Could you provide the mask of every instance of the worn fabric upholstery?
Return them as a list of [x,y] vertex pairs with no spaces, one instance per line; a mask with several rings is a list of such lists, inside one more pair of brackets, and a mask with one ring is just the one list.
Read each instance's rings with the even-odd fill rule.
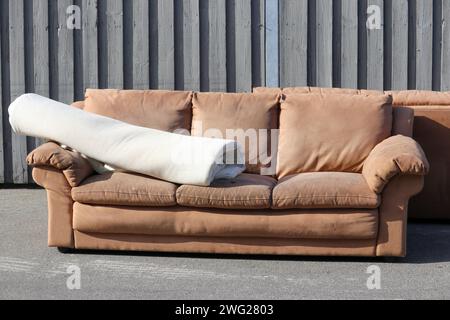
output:
[[63,149],[57,144],[53,142],[49,142],[42,145],[30,153],[27,158],[27,162],[29,166],[36,167],[38,166],[43,167],[48,166],[60,170],[64,175],[71,186],[74,187],[78,186],[83,180],[93,174],[93,169],[87,160],[82,157],[79,153]]
[[420,106],[450,106],[450,92],[437,92],[433,91],[411,90],[407,90],[403,91],[387,91],[388,94],[392,95],[393,99],[393,106],[405,106],[409,107]]
[[244,211],[234,210],[193,209],[181,207],[173,208],[169,211],[156,208],[123,207],[119,208],[108,206],[93,206],[74,203],[74,229],[82,232],[112,234],[135,234],[158,235],[216,237],[268,238],[291,239],[375,239],[378,231],[378,210],[324,210],[319,213],[312,210],[308,211],[285,211],[275,212],[268,210],[248,210]]
[[254,254],[277,255],[331,256],[349,256],[360,257],[375,256],[376,240],[332,240],[322,239],[318,240],[298,239],[252,238],[195,237],[154,236],[142,235],[115,234],[84,233],[74,230],[76,249],[110,250],[129,251],[173,252],[223,254],[240,254],[245,255]]
[[[401,92],[390,91],[386,92],[381,91],[338,88],[299,87],[277,88],[257,87],[252,91],[256,94],[261,94],[278,93],[286,95],[291,94],[306,94],[310,93],[323,94],[336,94],[359,95],[367,95],[371,96],[376,95],[394,95],[393,99],[397,99],[397,104],[393,104],[393,123],[392,134],[397,135],[399,134],[412,137],[414,118],[414,109],[404,103],[410,101],[414,98],[419,98],[423,94],[427,94],[427,92],[422,92],[419,94],[414,90],[412,95],[408,95]],[[442,102],[442,97],[438,101]],[[400,93],[400,97],[396,96]],[[427,101],[431,99],[426,99]]]
[[381,202],[381,198],[369,188],[364,178],[361,174],[352,173],[330,172],[323,172],[319,173],[306,173],[284,177],[274,189],[272,209],[317,209],[358,208],[371,209],[378,208]]
[[48,245],[51,247],[57,247],[74,248],[74,242],[72,222],[73,212],[73,201],[70,194],[71,188],[65,176],[60,170],[47,166],[45,167],[35,167],[32,172],[33,178],[37,184],[46,189],[47,193],[48,207]]
[[398,135],[387,139],[375,147],[364,164],[363,175],[372,191],[377,193],[381,193],[385,187],[394,176],[399,175],[416,175],[423,176],[427,174],[429,170],[429,163],[420,145],[414,140],[408,137]]
[[236,139],[245,147],[246,153],[246,164],[248,173],[260,173],[262,167],[266,167],[270,166],[272,153],[277,153],[271,147],[271,129],[278,129],[279,105],[279,93],[256,95],[250,94],[218,93],[195,93],[193,100],[193,114],[192,135],[197,136],[205,135],[216,138]]
[[423,187],[424,177],[412,175],[401,175],[393,178],[386,187],[382,194],[382,203],[379,209],[379,226],[376,255],[390,257],[402,257],[406,256],[407,250],[407,245],[406,241],[407,237],[408,213],[409,199],[419,193]]
[[309,172],[361,172],[364,161],[375,146],[391,135],[392,125],[392,100],[391,96],[379,95],[370,96],[356,95],[291,94],[281,103],[280,132],[277,175],[279,179],[294,174]]
[[175,194],[178,186],[172,183],[137,174],[116,172],[93,176],[86,180],[78,187],[72,189],[72,197],[74,201],[87,204],[104,205],[131,206],[164,207],[177,205]]
[[189,131],[191,127],[191,120],[192,116],[191,107],[192,93],[181,91],[139,90],[119,90],[87,89],[85,97],[84,110],[90,112],[105,116],[135,125],[164,131],[173,132],[177,130],[184,130]]
[[297,87],[275,88],[261,87],[257,87],[252,90],[256,94],[278,93],[289,94],[305,94],[309,93],[322,94],[349,94],[372,95],[384,95],[384,91],[368,90],[351,89],[341,88],[331,88],[309,87]]
[[179,205],[189,207],[208,208],[231,209],[268,209],[271,205],[271,200],[272,190],[276,184],[276,180],[270,177],[251,174],[243,174],[232,180],[216,180],[210,187],[206,187],[186,185],[181,186],[177,191],[177,201]]

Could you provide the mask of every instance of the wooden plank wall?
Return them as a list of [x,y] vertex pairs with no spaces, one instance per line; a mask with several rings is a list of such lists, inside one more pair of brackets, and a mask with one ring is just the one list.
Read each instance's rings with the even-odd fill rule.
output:
[[[397,89],[450,90],[450,1],[444,0],[278,0],[280,28],[279,41],[279,66],[281,86],[302,86],[307,84],[311,86],[361,88],[386,90]],[[367,29],[366,24],[368,16],[367,10],[372,4],[379,7],[381,15],[381,29]]]
[[[26,184],[31,180],[25,160],[27,154],[41,142],[37,140],[17,136],[11,131],[8,121],[8,106],[13,99],[26,92],[34,92],[67,103],[82,99],[86,88],[163,89],[251,92],[252,86],[265,85],[264,58],[264,0],[46,0],[0,0],[0,60],[0,184]],[[81,9],[81,29],[69,29],[66,21],[75,15],[72,4]]]
[[[450,90],[450,1],[446,0],[132,0],[0,0],[0,112],[0,184],[25,184],[32,180],[24,156],[41,141],[16,136],[9,127],[7,107],[14,98],[25,92],[34,92],[65,102],[82,99],[86,88],[163,89],[251,92],[252,87],[267,84],[285,86],[306,86],[345,87],[379,89],[417,89]],[[371,4],[380,7],[382,23],[381,30],[370,30],[366,28],[367,9]],[[81,30],[73,30],[67,27],[67,20],[75,11],[69,9],[73,4],[81,9]]]

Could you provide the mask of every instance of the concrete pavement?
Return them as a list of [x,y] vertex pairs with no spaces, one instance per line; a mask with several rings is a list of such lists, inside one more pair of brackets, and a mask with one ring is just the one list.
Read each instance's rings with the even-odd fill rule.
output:
[[[409,230],[409,256],[395,263],[387,263],[379,259],[346,259],[290,257],[256,257],[158,254],[122,254],[90,252],[64,255],[46,245],[47,229],[46,196],[44,190],[30,189],[2,189],[0,193],[0,299],[416,299],[450,299],[450,224],[411,224]],[[369,276],[366,269],[372,265],[378,266],[381,271],[381,290],[369,290],[366,283]],[[69,291],[66,280],[72,275],[67,272],[70,265],[80,269],[81,289]]]

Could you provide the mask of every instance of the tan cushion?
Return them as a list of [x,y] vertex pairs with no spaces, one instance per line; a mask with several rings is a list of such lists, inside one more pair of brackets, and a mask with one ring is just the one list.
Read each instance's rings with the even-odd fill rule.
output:
[[[392,92],[388,91],[386,94],[393,94],[395,108],[393,108],[393,122],[392,135],[399,135],[412,136],[414,117],[414,110],[407,106],[414,105],[422,101],[433,102],[438,102],[442,103],[446,101],[450,104],[450,100],[448,100],[449,94],[445,93],[431,93],[431,99],[429,91],[406,91]],[[301,87],[281,88],[277,88],[257,87],[252,91],[256,94],[280,93],[285,94],[305,94],[309,93],[334,94],[348,94],[371,95],[381,95],[385,94],[383,91],[334,88]],[[425,97],[421,98],[423,94]]]
[[51,167],[61,171],[63,173],[71,187],[77,187],[84,179],[93,174],[93,169],[87,160],[82,157],[79,153],[67,150],[64,149],[54,142],[49,142],[40,146],[34,150],[28,155],[27,160],[28,165],[34,167]]
[[277,173],[279,178],[294,174],[309,172],[361,172],[364,161],[375,146],[380,142],[391,135],[392,125],[392,100],[391,96],[379,95],[369,96],[357,95],[289,94],[281,105],[280,132]]
[[171,183],[135,174],[117,172],[101,175],[95,175],[88,179],[79,187],[72,189],[72,197],[74,201],[87,204],[104,205],[131,206],[142,206],[163,207],[176,205],[176,199],[175,195],[177,186]]
[[108,234],[123,234],[173,236],[172,241],[177,241],[178,237],[187,236],[191,237],[196,236],[205,238],[220,237],[224,239],[233,238],[293,239],[334,239],[338,240],[365,239],[375,239],[378,231],[378,210],[324,210],[319,212],[312,210],[297,211],[293,210],[275,212],[270,210],[238,211],[234,210],[202,209],[194,210],[187,208],[177,207],[166,210],[155,208],[93,206],[75,203],[74,208],[74,229],[85,233]]
[[[270,159],[266,156],[271,156],[270,140],[270,129],[278,129],[279,101],[279,93],[262,95],[223,93],[195,93],[193,100],[193,117],[192,134],[195,136],[205,135],[209,137],[235,139],[241,142],[246,151],[246,158],[247,172],[259,174],[262,164],[270,166]],[[260,133],[263,138],[267,139],[268,148],[259,148],[260,138]],[[255,135],[251,135],[249,129],[253,129]],[[258,130],[264,128],[267,132]],[[227,129],[231,131],[227,135]]]
[[273,203],[272,207],[275,209],[329,209],[336,208],[371,209],[378,208],[380,204],[380,196],[373,192],[368,186],[362,174],[348,173],[318,172],[320,173],[306,173],[290,176],[282,179],[273,191]]
[[422,148],[416,141],[408,137],[398,135],[387,139],[375,147],[365,162],[363,170],[363,174],[370,188],[377,193],[381,193],[385,187],[393,177],[399,174],[406,175],[426,175],[429,170],[429,164]]
[[450,105],[450,92],[436,92],[432,91],[411,90],[407,90],[403,91],[395,91],[387,92],[393,96],[393,106],[405,106],[409,107],[418,106],[440,106]]
[[105,116],[129,123],[134,125],[172,132],[179,129],[190,130],[192,113],[191,106],[192,96],[192,92],[172,91],[144,90],[113,90],[87,89],[85,99],[84,110],[90,112]]
[[189,207],[210,208],[233,209],[263,209],[270,208],[271,202],[271,193],[273,188],[276,184],[276,180],[270,177],[248,174],[243,174],[232,180],[217,180],[209,187],[204,187],[185,185],[181,186],[177,191],[177,201],[179,205]]
[[321,94],[352,94],[373,95],[384,95],[384,91],[368,90],[349,89],[343,88],[331,88],[309,87],[298,87],[276,88],[258,87],[254,88],[253,92],[257,94],[277,93],[290,94],[320,93]]

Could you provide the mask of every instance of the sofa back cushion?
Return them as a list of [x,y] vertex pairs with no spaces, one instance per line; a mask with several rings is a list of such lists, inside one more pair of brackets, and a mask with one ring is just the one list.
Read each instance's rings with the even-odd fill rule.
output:
[[310,87],[297,87],[277,88],[259,87],[253,88],[253,92],[257,94],[268,93],[277,93],[275,92],[286,94],[303,94],[307,93],[324,94],[353,94],[374,95],[384,95],[384,91],[368,90],[351,89],[341,88],[332,88]]
[[216,138],[234,139],[240,142],[245,149],[247,172],[252,173],[261,173],[261,168],[272,166],[271,159],[272,154],[271,145],[271,130],[278,129],[279,105],[280,93],[274,93],[257,95],[241,93],[237,94],[233,93],[195,93],[193,100],[193,110],[192,135],[197,136],[206,136]]
[[364,161],[375,146],[391,135],[392,125],[392,97],[387,95],[313,94],[287,94],[281,104],[280,127],[277,174],[279,178],[294,174],[309,172],[361,172]]
[[171,132],[179,129],[190,130],[192,114],[192,92],[174,91],[144,90],[117,90],[87,89],[85,99],[84,110],[90,112],[123,121],[134,125]]
[[406,90],[402,91],[387,91],[388,94],[392,95],[393,99],[393,105],[403,107],[438,106],[446,106],[450,105],[450,92],[436,92],[432,91],[410,90]]
[[412,136],[414,117],[414,109],[410,106],[415,106],[419,103],[426,104],[431,102],[435,104],[448,103],[450,98],[450,93],[423,91],[388,91],[386,92],[373,90],[337,88],[303,87],[274,88],[262,87],[257,87],[252,91],[256,94],[278,93],[287,95],[288,94],[308,94],[312,93],[321,94],[344,94],[367,95],[393,95],[393,118],[392,135],[404,135],[412,138]]

